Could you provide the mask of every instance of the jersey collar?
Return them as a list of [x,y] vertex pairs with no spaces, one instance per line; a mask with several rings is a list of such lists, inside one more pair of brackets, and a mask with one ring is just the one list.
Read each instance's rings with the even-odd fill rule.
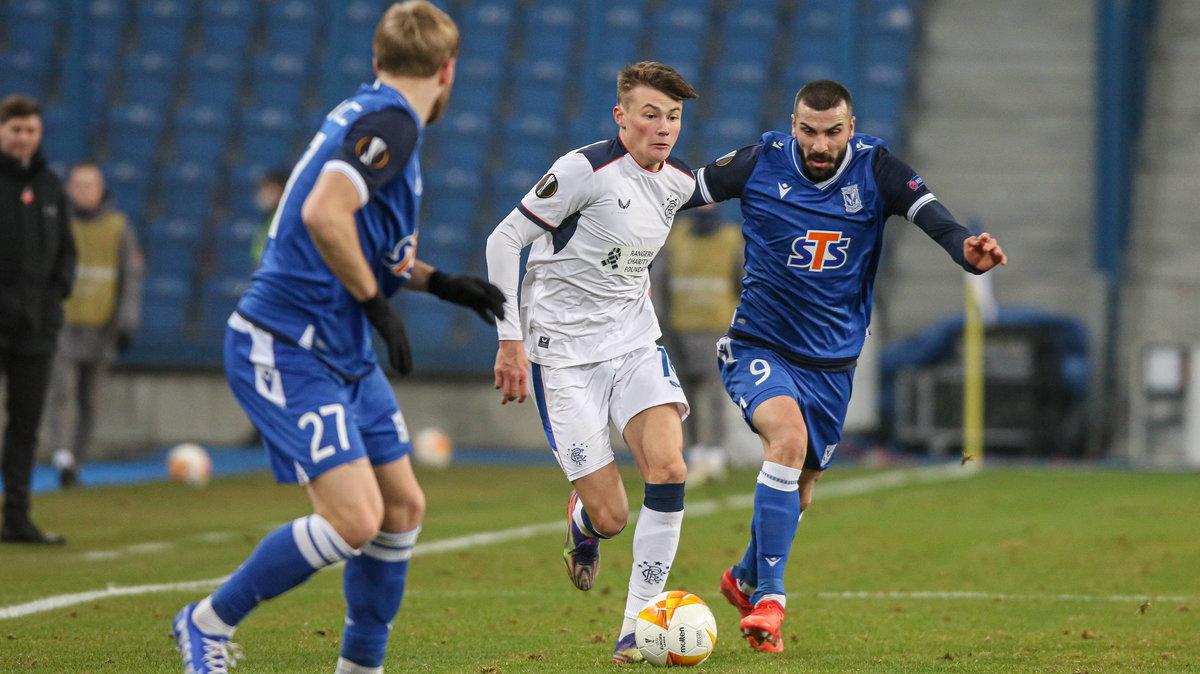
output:
[[805,175],[800,164],[800,156],[798,144],[794,137],[789,136],[789,143],[791,163],[796,173],[804,180],[810,183],[819,190],[823,190],[830,185],[836,182],[845,171],[851,162],[855,151],[853,144],[848,142],[848,147],[842,162],[833,176],[826,180],[818,183],[815,183]]

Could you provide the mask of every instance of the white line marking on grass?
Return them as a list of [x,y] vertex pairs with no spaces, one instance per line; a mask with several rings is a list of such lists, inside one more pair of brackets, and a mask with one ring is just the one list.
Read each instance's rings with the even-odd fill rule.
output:
[[[808,595],[823,599],[974,599],[997,600],[1046,601],[1102,601],[1125,602],[1161,601],[1183,602],[1192,599],[1186,596],[1134,595],[1044,594],[1010,594],[963,591],[925,591],[923,592],[818,592]],[[804,597],[804,593],[795,593],[788,596]]]
[[[978,468],[960,467],[957,463],[930,467],[892,471],[864,477],[837,481],[821,487],[818,494],[821,499],[858,495],[890,488],[967,478],[977,473]],[[54,596],[0,608],[0,620],[20,617],[106,598],[162,592],[177,592],[210,589],[220,585],[228,576],[204,580],[131,586],[111,586],[106,589]],[[443,553],[526,539],[562,531],[562,520],[549,522],[490,532],[483,532],[418,544],[413,551],[413,556]],[[750,508],[753,503],[753,494],[706,500],[688,504],[686,508],[687,516],[705,516],[725,510]],[[143,553],[165,549],[166,543],[146,543],[126,547],[116,551],[97,551],[83,554],[86,559],[110,559],[124,552]],[[220,540],[221,534],[207,534]],[[636,518],[636,513],[631,513],[631,521]]]

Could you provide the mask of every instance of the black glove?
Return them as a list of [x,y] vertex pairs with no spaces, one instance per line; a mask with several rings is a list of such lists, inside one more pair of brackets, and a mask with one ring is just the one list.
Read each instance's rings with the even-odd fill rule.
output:
[[373,297],[360,303],[368,319],[386,343],[389,363],[401,375],[408,375],[413,369],[412,355],[404,324],[400,317],[393,310],[380,290]]
[[133,335],[127,330],[119,330],[115,336],[115,345],[118,353],[123,353],[131,347],[133,342]]
[[504,316],[504,296],[500,289],[481,278],[466,275],[448,274],[435,270],[428,279],[427,287],[429,292],[440,299],[471,308],[489,325],[494,325],[497,318],[502,320]]

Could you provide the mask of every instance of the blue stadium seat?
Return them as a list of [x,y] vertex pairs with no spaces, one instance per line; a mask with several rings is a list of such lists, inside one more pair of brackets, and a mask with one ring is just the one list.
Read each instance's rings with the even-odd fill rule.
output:
[[89,153],[84,134],[70,132],[66,130],[77,130],[81,123],[77,111],[71,106],[60,103],[43,106],[42,113],[43,123],[45,130],[42,141],[42,148],[47,158],[53,161],[59,161],[68,164],[84,159]]
[[282,108],[294,109],[299,108],[307,83],[305,59],[292,52],[284,51],[258,57],[255,61],[251,86],[252,104],[270,105]]
[[765,95],[769,88],[767,68],[760,62],[746,61],[722,63],[717,69],[711,81],[716,91],[721,93],[712,101],[711,114],[721,117],[734,116],[745,119],[757,125],[761,123],[764,113]]
[[198,267],[198,260],[203,230],[199,220],[179,217],[166,220],[155,220],[150,224],[146,237],[145,254],[150,275],[168,274],[190,279]]
[[757,142],[763,130],[755,123],[741,118],[711,118],[700,125],[698,148],[705,163],[719,157],[728,152]]
[[260,221],[246,218],[236,218],[221,223],[217,229],[214,241],[213,257],[217,275],[229,277],[238,277],[248,280],[256,264],[251,255],[251,249],[254,241],[264,223]]
[[176,114],[173,136],[176,160],[191,161],[212,165],[218,162],[225,154],[231,123],[231,118],[228,108],[204,104],[183,106]]
[[547,59],[559,61],[560,67],[569,64],[573,53],[580,43],[580,34],[576,20],[576,13],[570,6],[556,0],[544,0],[528,11],[524,25],[523,34],[524,54],[527,59]]
[[652,42],[651,57],[670,64],[691,82],[696,82],[703,59],[705,46],[711,43],[707,39],[709,16],[700,2],[685,2],[681,0],[667,3],[651,20],[651,29],[657,38]]
[[266,50],[271,53],[290,52],[299,56],[307,55],[311,49],[318,20],[317,5],[307,0],[278,0],[267,5],[267,16],[265,24],[265,42]]
[[191,294],[189,275],[166,272],[150,273],[147,278],[144,290],[139,344],[143,343],[143,337],[149,343],[160,343],[165,340],[182,334],[186,318],[187,307]]
[[778,32],[779,18],[777,9],[764,2],[757,5],[738,3],[723,18],[721,25],[721,41],[724,53],[742,62],[755,62],[764,66],[771,62],[774,51],[774,40]]
[[242,275],[234,276],[218,276],[205,281],[201,289],[199,318],[203,333],[211,336],[224,334],[226,323],[241,296],[249,288],[249,278]]
[[63,26],[63,17],[61,3],[44,0],[13,0],[9,9],[8,29],[9,45],[18,45],[23,50],[31,51],[43,57],[52,53],[57,45],[59,31]]
[[157,109],[143,105],[130,105],[113,108],[108,115],[108,136],[110,153],[115,160],[126,160],[136,163],[147,162],[157,157],[161,149],[160,140],[163,134],[164,122]]
[[149,0],[137,3],[137,20],[135,26],[135,41],[140,50],[155,51],[170,55],[173,60],[178,58],[186,44],[187,30],[194,14],[194,5],[189,0]]
[[240,124],[241,132],[238,144],[244,160],[269,166],[279,166],[291,164],[296,155],[293,138],[296,130],[295,118],[290,110],[269,105],[249,109],[244,112]]
[[243,67],[242,61],[220,51],[197,54],[189,60],[186,90],[186,98],[193,103],[209,105],[220,108],[230,109],[237,105]]
[[515,21],[516,7],[516,0],[486,0],[482,2],[472,3],[459,23],[462,34],[472,38],[463,41],[460,59],[477,58],[503,63],[510,48]]
[[128,19],[128,3],[124,0],[92,0],[87,3],[86,12],[88,29],[85,37],[87,51],[109,55],[110,58],[116,55],[123,46]]
[[408,336],[414,351],[414,359],[419,370],[431,354],[440,354],[442,350],[456,341],[456,314],[464,309],[442,301],[426,293],[409,293],[402,293],[396,304],[410,327]]
[[202,50],[219,51],[228,54],[245,54],[249,48],[257,11],[257,3],[253,0],[209,0],[201,5],[200,42]]
[[11,52],[0,52],[0,72],[3,72],[3,78],[0,82],[0,95],[15,93],[22,93],[44,100],[53,70],[42,55],[29,50],[19,50]]
[[124,62],[123,77],[124,99],[127,104],[147,107],[159,110],[166,107],[174,94],[174,80],[177,72],[174,58],[169,52],[157,51],[138,51],[128,56]]
[[164,216],[170,218],[175,217],[188,218],[203,222],[211,216],[214,206],[214,197],[217,185],[217,167],[215,163],[205,164],[190,158],[182,158],[167,165],[162,178],[161,199],[164,205]]
[[118,209],[127,210],[130,206],[122,200],[121,195],[125,193],[139,193],[144,194],[149,188],[151,183],[149,165],[140,163],[124,161],[115,161],[104,165],[103,170],[109,190],[113,193],[115,204]]
[[512,99],[517,114],[535,113],[545,115],[560,115],[562,109],[568,83],[562,62],[543,60],[521,62],[515,69],[514,85]]
[[785,74],[790,82],[797,88],[810,81],[827,78],[845,82],[852,80],[856,70],[852,52],[846,48],[847,41],[854,41],[854,26],[846,25],[846,16],[839,0],[811,0],[802,4],[800,11],[794,16],[791,28],[793,34],[804,35],[806,39],[787,41],[795,47],[788,60]]

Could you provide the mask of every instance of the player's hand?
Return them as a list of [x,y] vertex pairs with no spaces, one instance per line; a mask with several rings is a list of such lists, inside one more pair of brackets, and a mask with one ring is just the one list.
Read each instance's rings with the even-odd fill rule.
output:
[[408,375],[413,369],[412,355],[404,323],[391,307],[381,291],[377,291],[373,297],[360,303],[368,319],[386,343],[389,364],[401,375]]
[[501,290],[484,279],[467,275],[449,274],[434,270],[429,278],[427,286],[429,292],[440,299],[471,308],[489,325],[494,325],[497,318],[502,320],[504,316],[504,296]]
[[500,340],[494,369],[495,375],[495,388],[502,391],[501,405],[514,400],[522,404],[529,395],[528,381],[529,365],[522,340]]
[[1007,257],[995,239],[985,232],[977,236],[971,236],[964,240],[964,257],[966,261],[980,271],[987,271],[998,265],[1007,265]]

